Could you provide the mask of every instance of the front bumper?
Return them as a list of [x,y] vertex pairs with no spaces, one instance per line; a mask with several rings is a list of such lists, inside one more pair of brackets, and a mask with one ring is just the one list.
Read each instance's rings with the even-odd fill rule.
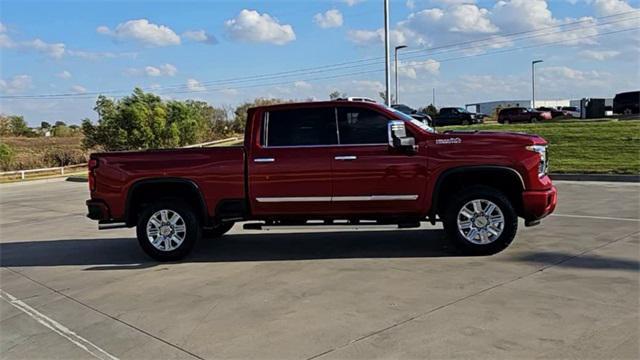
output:
[[542,219],[553,212],[557,204],[557,191],[556,187],[552,186],[551,189],[542,191],[525,191],[522,196],[523,206],[523,217],[528,221],[532,221]]

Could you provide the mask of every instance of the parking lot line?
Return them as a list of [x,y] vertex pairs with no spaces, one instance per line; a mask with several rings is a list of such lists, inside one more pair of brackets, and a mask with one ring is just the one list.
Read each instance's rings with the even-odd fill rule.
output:
[[625,221],[627,221],[640,222],[640,219],[628,218],[609,217],[591,216],[582,215],[560,214],[552,214],[550,216],[554,217],[558,217],[579,218],[591,219],[604,220]]
[[41,313],[17,298],[1,289],[0,290],[0,298],[1,298],[16,308],[32,318],[42,325],[50,329],[93,356],[98,359],[107,360],[118,360],[118,358],[110,354],[96,345],[72,331],[63,325]]

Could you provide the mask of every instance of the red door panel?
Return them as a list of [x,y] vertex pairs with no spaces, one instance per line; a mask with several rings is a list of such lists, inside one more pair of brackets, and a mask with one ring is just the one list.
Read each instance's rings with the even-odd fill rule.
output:
[[249,198],[254,215],[298,214],[327,214],[331,211],[330,201],[332,193],[331,178],[331,159],[329,149],[324,147],[307,147],[303,148],[271,148],[257,149],[249,160]]
[[390,151],[387,145],[376,145],[372,146],[344,146],[333,149],[332,157],[333,165],[333,211],[340,214],[395,214],[420,213],[428,174],[426,157],[419,155],[411,155]]

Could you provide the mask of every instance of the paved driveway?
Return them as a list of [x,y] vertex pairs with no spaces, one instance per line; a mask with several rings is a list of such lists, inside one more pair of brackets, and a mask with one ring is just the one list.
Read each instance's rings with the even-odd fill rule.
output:
[[4,359],[31,358],[159,359],[164,358],[364,359],[381,358],[639,358],[640,186],[632,184],[558,182],[560,203],[556,214],[537,227],[522,228],[512,247],[492,257],[461,257],[449,248],[437,226],[414,230],[368,229],[337,229],[257,232],[234,229],[225,238],[199,243],[193,256],[178,264],[151,263],[139,249],[131,229],[98,232],[94,223],[85,218],[86,184],[57,181],[0,185],[0,297],[0,357]]

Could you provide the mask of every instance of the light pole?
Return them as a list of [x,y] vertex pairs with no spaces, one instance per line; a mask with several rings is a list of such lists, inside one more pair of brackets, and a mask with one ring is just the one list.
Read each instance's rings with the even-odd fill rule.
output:
[[391,96],[390,89],[391,85],[390,72],[390,55],[389,32],[389,0],[384,0],[384,32],[385,54],[385,79],[386,97],[385,101],[387,106],[391,106]]
[[542,61],[544,60],[536,60],[532,61],[532,108],[534,109],[536,108],[535,103],[535,64],[544,62]]
[[399,45],[394,48],[394,54],[395,74],[395,103],[398,104],[399,102],[399,97],[398,92],[399,94],[398,85],[398,50],[408,47],[405,45]]

